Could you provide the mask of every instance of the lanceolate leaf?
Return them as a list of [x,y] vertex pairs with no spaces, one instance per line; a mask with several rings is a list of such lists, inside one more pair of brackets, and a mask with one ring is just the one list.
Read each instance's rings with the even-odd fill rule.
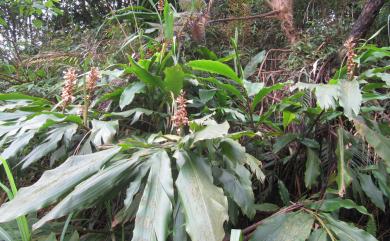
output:
[[251,155],[250,154],[246,154],[246,158],[244,161],[244,163],[248,165],[252,173],[254,173],[258,181],[264,182],[265,178],[265,176],[260,167],[262,166],[262,165],[261,161],[257,159]]
[[266,51],[263,50],[251,58],[248,64],[245,66],[244,71],[244,77],[245,79],[249,77],[255,73],[257,69],[258,64],[259,64],[263,61],[265,57]]
[[328,241],[327,234],[325,230],[321,228],[320,229],[316,229],[316,230],[312,232],[308,240],[309,241]]
[[54,129],[49,132],[47,137],[43,142],[43,143],[35,147],[26,157],[22,159],[20,163],[24,164],[22,166],[23,169],[27,167],[32,163],[40,159],[57,148],[58,144],[65,136],[70,137],[75,133],[79,125],[71,123],[66,125],[60,126]]
[[185,153],[177,153],[176,158],[182,162],[185,161],[180,170],[176,183],[179,195],[182,201],[186,215],[186,229],[190,236],[192,241],[221,241],[225,235],[223,227],[224,222],[228,219],[228,206],[227,199],[224,195],[222,189],[214,185],[210,167],[203,158],[190,157]]
[[247,169],[238,163],[235,168],[236,170],[236,174],[224,169],[219,169],[218,175],[218,179],[222,184],[224,189],[230,197],[241,209],[244,214],[250,218],[254,218],[253,217],[255,213],[254,206],[254,196],[252,188],[252,184],[250,178],[250,173],[246,170]]
[[229,126],[228,122],[225,122],[221,124],[213,124],[209,125],[202,130],[194,134],[194,143],[200,141],[210,139],[220,138],[228,134]]
[[9,159],[15,157],[19,151],[20,151],[26,146],[27,146],[30,141],[34,136],[37,131],[38,130],[31,130],[29,131],[17,136],[15,140],[3,151],[0,156],[1,156],[5,159]]
[[195,70],[199,70],[217,74],[224,76],[230,79],[235,81],[241,85],[242,81],[232,69],[227,65],[218,61],[208,60],[193,60],[195,61],[191,61],[187,64]]
[[106,121],[92,120],[92,126],[93,126],[91,135],[92,141],[93,142],[95,146],[99,146],[103,144],[111,144],[114,137],[119,127],[119,124],[117,120],[113,121]]
[[307,188],[311,188],[312,186],[313,185],[317,183],[317,179],[320,174],[320,166],[321,162],[316,152],[310,148],[307,148],[307,158],[306,162],[305,179],[305,185]]
[[382,193],[375,184],[374,184],[370,175],[359,173],[358,175],[362,189],[374,204],[383,211],[385,211],[385,204],[384,202]]
[[120,97],[119,105],[121,109],[124,109],[127,105],[131,104],[136,94],[142,92],[145,86],[145,84],[141,82],[137,82],[133,84],[125,89],[122,93]]
[[348,172],[347,167],[345,156],[344,138],[343,129],[339,127],[338,132],[338,140],[336,154],[338,158],[337,175],[338,193],[341,198],[345,195],[347,186],[349,185],[351,179]]
[[31,186],[20,189],[13,200],[3,204],[0,208],[0,222],[7,222],[12,220],[19,216],[24,215],[53,203],[61,196],[87,177],[98,171],[102,165],[112,158],[116,154],[121,150],[118,146],[107,150],[88,155],[76,156],[69,157],[62,165],[52,170],[46,171],[38,181]]
[[264,97],[271,93],[271,92],[275,90],[279,90],[285,86],[287,84],[285,83],[279,83],[272,86],[267,87],[263,87],[255,96],[252,103],[251,107],[252,111],[255,110],[256,106],[264,99]]
[[151,167],[147,182],[142,197],[139,208],[136,215],[135,224],[132,241],[139,241],[150,240],[165,241],[168,235],[168,226],[171,220],[172,209],[172,205],[171,201],[173,198],[174,193],[170,159],[165,151],[161,151],[152,155],[150,159]]
[[307,240],[309,236],[314,222],[314,218],[309,214],[302,211],[297,211],[299,212],[282,214],[269,218],[265,219],[263,223],[257,228],[251,240],[252,241],[303,241]]
[[364,231],[344,222],[339,220],[335,220],[332,216],[328,214],[322,213],[321,216],[324,217],[328,224],[325,224],[332,230],[330,231],[334,232],[339,239],[341,241],[377,241],[377,239],[367,232]]
[[375,152],[389,164],[390,164],[390,139],[371,129],[367,126],[360,120],[355,119],[354,122],[356,128],[359,134],[363,136],[366,140],[375,150]]
[[123,173],[138,161],[138,157],[133,159],[118,161],[111,166],[96,173],[75,187],[76,188],[60,202],[47,214],[36,223],[33,225],[33,229],[37,229],[49,221],[66,215],[74,211],[89,207],[101,198],[108,194],[114,188],[124,180],[129,178],[129,176]]

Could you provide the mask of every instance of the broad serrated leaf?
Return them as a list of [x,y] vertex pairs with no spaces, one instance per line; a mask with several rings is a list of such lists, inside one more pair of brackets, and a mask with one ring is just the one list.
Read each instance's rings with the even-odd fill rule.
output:
[[171,201],[173,198],[174,193],[170,159],[168,155],[165,151],[159,151],[150,157],[151,166],[148,178],[135,219],[135,224],[132,241],[154,240],[159,241],[165,241],[168,235],[168,227],[171,220],[172,209],[172,205]]
[[265,219],[261,225],[257,228],[253,236],[250,240],[253,241],[306,241],[309,237],[314,222],[314,218],[309,214],[302,211],[297,211],[299,212],[281,214]]
[[110,149],[92,154],[86,155],[69,157],[64,163],[55,169],[44,172],[40,179],[35,183],[29,187],[21,188],[16,195],[14,199],[4,204],[0,208],[0,222],[5,222],[10,221],[18,217],[40,209],[57,201],[57,199],[76,185],[99,170],[103,164],[109,160],[121,150],[118,146]]
[[340,82],[339,97],[339,101],[340,105],[344,108],[344,114],[350,119],[351,119],[359,114],[362,101],[362,95],[360,90],[358,81],[356,80],[349,81],[347,80],[341,80]]
[[190,157],[185,153],[176,153],[175,157],[185,163],[180,167],[179,175],[176,181],[178,192],[183,204],[186,215],[186,228],[187,232],[190,236],[192,241],[220,241],[224,238],[225,234],[223,227],[224,222],[228,220],[228,204],[227,199],[224,195],[222,189],[214,185],[210,167],[206,161],[199,157]]
[[320,174],[320,166],[321,162],[316,152],[310,148],[307,148],[307,156],[305,174],[305,186],[308,188],[310,188],[317,183],[317,179]]

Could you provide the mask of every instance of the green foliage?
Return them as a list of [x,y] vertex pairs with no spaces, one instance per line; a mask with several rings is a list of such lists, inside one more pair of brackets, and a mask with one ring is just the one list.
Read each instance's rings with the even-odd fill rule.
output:
[[[12,88],[0,96],[0,154],[10,162],[2,162],[6,173],[0,172],[0,186],[7,196],[0,195],[0,239],[11,240],[127,240],[221,241],[230,235],[231,241],[254,240],[369,240],[386,239],[390,192],[390,149],[388,112],[389,102],[389,48],[365,43],[356,48],[355,70],[347,74],[344,65],[327,82],[320,82],[317,75],[322,75],[325,67],[318,67],[329,50],[323,36],[298,43],[292,47],[283,66],[289,75],[285,78],[271,69],[267,75],[256,74],[259,66],[273,66],[272,51],[253,49],[248,53],[245,42],[239,43],[239,28],[230,46],[212,46],[207,41],[203,47],[190,42],[190,32],[199,27],[199,19],[211,16],[193,11],[205,7],[205,2],[191,1],[190,13],[176,11],[174,2],[139,2],[140,6],[123,6],[124,0],[100,5],[100,1],[88,1],[88,6],[78,6],[87,11],[83,17],[77,17],[78,9],[66,0],[62,5],[56,1],[20,1],[16,3],[7,2],[0,5],[12,7],[17,19],[29,19],[32,28],[41,29],[35,33],[48,38],[44,45],[15,42],[17,57],[7,56],[6,61],[0,63],[0,78],[12,79]],[[78,69],[71,100],[65,104],[64,93],[60,93],[62,82],[61,72],[69,66]],[[47,33],[62,17],[53,15],[61,9],[69,9],[62,20],[74,23],[62,33]],[[100,75],[92,92],[86,89],[85,76],[89,74],[90,67],[100,67]],[[11,33],[15,28],[8,18],[0,14],[0,29]],[[39,47],[43,55],[33,56],[24,45]],[[325,28],[318,19],[311,31]],[[320,41],[319,47],[308,41]],[[25,186],[17,191],[16,183]],[[26,57],[27,64],[17,61]],[[86,19],[97,14],[103,15],[92,19]],[[5,49],[9,50],[14,47],[8,44]],[[18,12],[27,10],[26,16]],[[298,57],[297,51],[306,54]],[[15,8],[20,3],[22,11]]]

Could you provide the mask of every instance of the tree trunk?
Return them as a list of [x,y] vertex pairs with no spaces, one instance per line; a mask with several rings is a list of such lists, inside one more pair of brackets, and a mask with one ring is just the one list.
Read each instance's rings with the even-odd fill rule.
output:
[[352,29],[347,40],[348,41],[356,42],[357,41],[365,36],[369,30],[380,10],[384,4],[385,0],[367,0],[360,15],[353,25]]

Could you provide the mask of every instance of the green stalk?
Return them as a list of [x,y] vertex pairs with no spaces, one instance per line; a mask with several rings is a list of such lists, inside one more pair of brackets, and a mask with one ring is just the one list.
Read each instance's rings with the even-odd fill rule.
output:
[[67,218],[63,229],[60,237],[60,241],[64,241],[66,232],[67,232],[68,227],[73,215],[73,212],[69,214]]
[[[17,189],[15,181],[10,168],[7,162],[4,158],[0,157],[0,159],[4,167],[4,169],[6,173],[6,175],[11,187],[11,192],[9,192],[9,189],[5,187],[7,186],[1,185],[1,186],[6,192],[7,193],[10,200],[16,195],[17,191]],[[26,216],[25,217],[24,215],[17,218],[17,222],[19,230],[20,233],[23,241],[30,241],[31,239],[31,235],[29,227]],[[13,193],[12,194],[12,195],[9,194]]]

